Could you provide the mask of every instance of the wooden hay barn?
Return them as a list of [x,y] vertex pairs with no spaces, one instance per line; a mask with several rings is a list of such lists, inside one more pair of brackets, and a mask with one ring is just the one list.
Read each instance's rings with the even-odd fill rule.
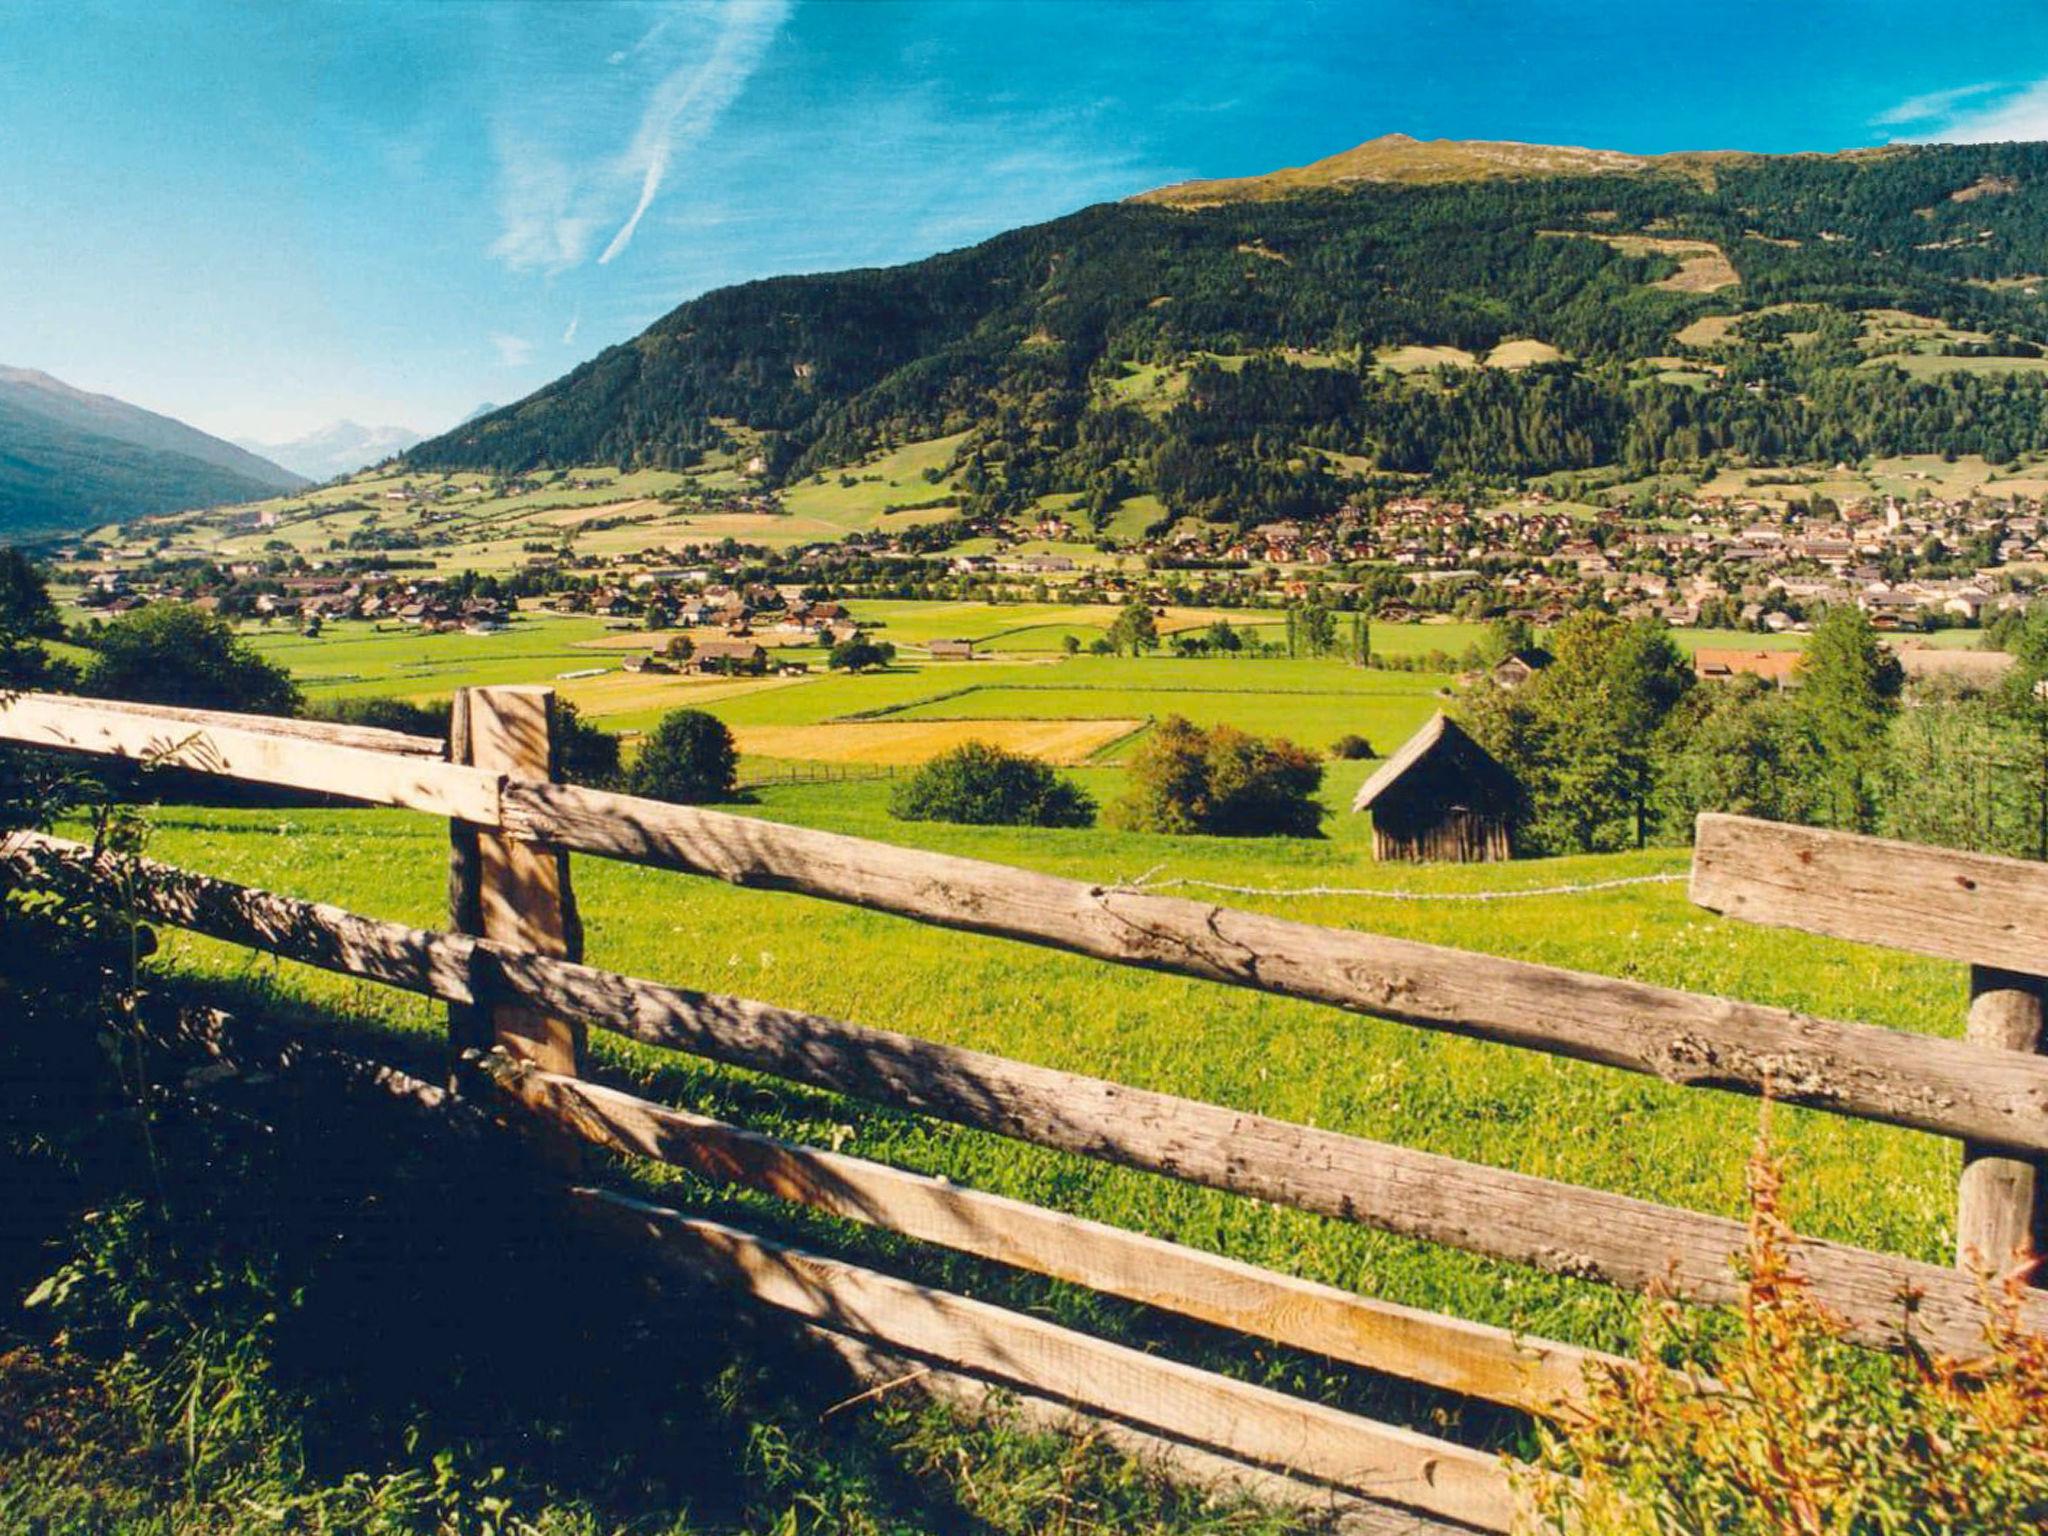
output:
[[1353,812],[1373,812],[1375,858],[1384,861],[1496,862],[1512,857],[1510,823],[1521,793],[1515,777],[1445,714],[1439,712],[1371,776],[1353,801]]

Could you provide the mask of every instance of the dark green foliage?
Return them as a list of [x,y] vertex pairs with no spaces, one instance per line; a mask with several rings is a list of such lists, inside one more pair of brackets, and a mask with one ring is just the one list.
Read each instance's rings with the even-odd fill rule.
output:
[[611,788],[619,782],[621,771],[621,744],[618,736],[584,719],[573,702],[557,697],[554,704],[555,772],[562,782],[596,788]]
[[97,638],[97,651],[82,676],[81,690],[93,696],[189,707],[284,715],[296,713],[301,696],[288,671],[267,660],[234,634],[228,623],[188,605],[163,603],[140,608],[109,623]]
[[1127,830],[1185,834],[1317,836],[1324,810],[1316,797],[1323,771],[1314,754],[1282,738],[1257,738],[1225,724],[1205,730],[1177,716],[1169,716],[1145,737],[1130,759],[1127,796],[1112,809],[1113,824]]
[[1135,598],[1125,603],[1106,634],[1113,651],[1135,657],[1158,648],[1160,640],[1155,616],[1147,602],[1141,598]]
[[1354,733],[1347,733],[1337,738],[1330,748],[1330,756],[1340,760],[1362,760],[1375,756],[1369,739]]
[[0,635],[18,639],[55,637],[62,633],[61,620],[48,592],[47,582],[43,574],[23,551],[13,546],[0,546]]
[[736,784],[737,753],[730,730],[721,720],[702,710],[682,709],[668,713],[653,732],[626,774],[626,787],[631,794],[682,804],[700,803],[731,798]]
[[62,634],[62,624],[42,573],[23,552],[12,546],[0,547],[0,689],[61,689],[72,685],[76,680],[68,664],[53,660],[39,642]]
[[1814,808],[1809,790],[1814,764],[1811,738],[1791,696],[1758,678],[1746,677],[1691,690],[1666,720],[1655,746],[1659,760],[1655,810],[1659,827],[1678,841],[1689,837],[1698,814],[1724,812],[1797,822],[1812,821]]
[[968,742],[923,764],[911,777],[895,787],[890,802],[891,813],[901,819],[969,824],[1050,827],[1086,827],[1094,821],[1095,805],[1091,796],[1039,759],[978,742]]
[[894,660],[896,652],[893,643],[885,641],[878,642],[863,634],[857,634],[833,646],[828,655],[828,669],[858,672],[887,666]]
[[1655,830],[1659,730],[1692,685],[1692,671],[1662,625],[1649,619],[1626,624],[1593,610],[1572,617],[1551,636],[1552,662],[1521,687],[1510,691],[1484,681],[1464,697],[1460,718],[1474,737],[1519,780],[1527,797],[1527,818],[1517,844],[1530,852],[1607,851],[1644,843]]
[[[1813,157],[1720,163],[1710,182],[1680,172],[1392,187],[1199,209],[1107,204],[901,268],[749,283],[700,297],[536,394],[412,450],[413,464],[503,471],[601,461],[677,466],[726,441],[720,418],[758,428],[771,482],[849,462],[881,445],[969,429],[958,463],[970,512],[1020,512],[1039,494],[1075,491],[1097,525],[1130,495],[1155,492],[1171,513],[1239,523],[1326,513],[1357,494],[1315,449],[1361,455],[1384,469],[1494,478],[1613,463],[1635,474],[1727,453],[1767,463],[1907,452],[2008,453],[2048,439],[2048,378],[2031,374],[1910,377],[1893,368],[1859,366],[1854,309],[1893,306],[1986,332],[2009,354],[2048,344],[2048,305],[2015,287],[1981,287],[1978,280],[2048,270],[2048,145],[1905,147],[1850,160]],[[1550,341],[1575,361],[1516,370],[1447,370],[1411,377],[1286,363],[1281,348],[1365,356],[1390,344],[1445,344],[1479,352],[1518,335]],[[1715,242],[1738,269],[1740,288],[1702,296],[1652,287],[1674,262],[1548,231],[1647,231]],[[1701,313],[1801,307],[1752,320],[1714,350],[1726,376],[1699,389],[1658,382],[1644,360],[1672,352],[1674,332]],[[1161,415],[1117,405],[1101,388],[1136,363],[1186,369],[1186,393]],[[1986,177],[2008,178],[2011,190],[1957,204],[1949,195]]]
[[1888,727],[1896,711],[1904,677],[1897,659],[1882,646],[1866,614],[1851,605],[1828,609],[1809,636],[1800,666],[1799,711],[1812,738],[1814,771],[1825,825],[1866,832],[1875,826]]
[[306,715],[311,718],[392,731],[408,735],[447,738],[451,708],[446,700],[437,700],[423,703],[392,697],[318,699],[308,705]]

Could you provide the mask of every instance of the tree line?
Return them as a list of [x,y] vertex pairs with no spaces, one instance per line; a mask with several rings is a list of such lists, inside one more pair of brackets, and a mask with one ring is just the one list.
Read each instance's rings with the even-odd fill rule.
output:
[[[2015,658],[2004,678],[1988,688],[1927,681],[1908,689],[1899,663],[1859,609],[1828,608],[1810,634],[1790,688],[1753,676],[1701,683],[1663,625],[1649,619],[1626,623],[1592,610],[1567,619],[1548,639],[1547,664],[1512,690],[1483,679],[1464,692],[1456,711],[1473,736],[1515,773],[1523,788],[1517,846],[1529,853],[1599,852],[1689,839],[1699,813],[1721,811],[2037,859],[2048,854],[2048,608],[2010,621],[2000,636]],[[1501,624],[1492,630],[1490,657],[1534,651],[1527,628]]]

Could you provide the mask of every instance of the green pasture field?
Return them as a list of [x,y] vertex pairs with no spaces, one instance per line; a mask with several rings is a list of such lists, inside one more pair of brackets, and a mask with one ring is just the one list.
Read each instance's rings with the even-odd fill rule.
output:
[[[885,507],[927,501],[946,495],[955,482],[950,475],[935,483],[925,478],[926,470],[944,472],[967,433],[906,444],[863,463],[839,471],[829,470],[786,488],[782,501],[791,515],[823,521],[847,531],[881,524]],[[842,474],[855,480],[849,487],[839,483]]]
[[1166,508],[1156,495],[1147,493],[1125,498],[1111,514],[1103,533],[1111,539],[1134,544],[1145,536],[1145,531],[1166,516]]
[[2048,372],[2048,357],[1948,356],[1931,353],[1886,354],[1868,359],[1862,366],[1871,367],[1886,365],[1896,366],[1917,379],[1950,373],[1973,373],[1995,375]]
[[[1741,1212],[1743,1168],[1760,1126],[1755,1102],[1214,985],[1132,970],[818,901],[578,857],[574,868],[591,963],[672,983],[747,996],[1511,1169],[1726,1214]],[[1405,900],[1389,895],[1223,895],[1161,883],[1193,879],[1282,891],[1321,887],[1433,895],[1539,888],[1683,871],[1685,853],[1667,850],[1489,866],[1378,866],[1365,820],[1340,810],[1368,765],[1347,763],[1329,776],[1326,838],[1243,841],[1076,830],[977,829],[894,821],[886,781],[767,787],[744,812],[1108,883],[1133,880],[1313,922],[1375,931],[1945,1035],[1959,1033],[1966,987],[1960,967],[1730,922],[1690,907],[1680,883],[1656,883],[1501,901]],[[593,1043],[593,1073],[652,1097],[1394,1300],[1585,1344],[1627,1350],[1638,1314],[1635,1301],[1603,1288],[889,1112],[600,1036]],[[151,852],[178,864],[424,926],[444,919],[446,835],[443,823],[395,811],[162,809]],[[1353,1403],[1491,1444],[1524,1444],[1514,1421],[1346,1377],[1323,1363],[1145,1319],[1134,1309],[706,1187],[687,1178],[646,1173],[667,1200],[795,1234],[805,1241],[1309,1394]],[[1780,1107],[1771,1117],[1774,1145],[1789,1158],[1788,1211],[1800,1231],[1940,1261],[1950,1249],[1957,1150],[1938,1139]],[[212,980],[232,979],[398,1031],[386,1049],[430,1053],[443,1023],[436,1006],[183,935],[169,937],[165,963]],[[1117,774],[1084,768],[1073,776],[1100,796],[1116,794]]]
[[1283,736],[1320,751],[1345,734],[1365,735],[1381,756],[1391,753],[1441,707],[1441,676],[1348,670],[1348,677],[1326,670],[1328,664],[1271,662],[1221,663],[1207,662],[1170,671],[1168,663],[1148,671],[1148,676],[1119,684],[1078,682],[1085,671],[1077,667],[1075,686],[1051,680],[1020,685],[977,687],[973,691],[913,704],[889,714],[888,719],[981,719],[1160,718],[1178,714],[1202,726],[1229,724],[1258,734]]
[[[310,700],[389,696],[417,700],[447,698],[459,686],[550,684],[598,725],[630,735],[648,730],[675,708],[705,708],[734,727],[807,726],[870,718],[931,721],[1097,719],[1152,721],[1177,713],[1204,725],[1227,723],[1325,751],[1339,735],[1362,734],[1382,756],[1394,750],[1441,705],[1449,674],[1355,667],[1341,660],[1067,656],[1061,643],[1069,634],[1083,647],[1105,633],[1117,610],[1103,605],[900,602],[854,602],[853,611],[903,652],[898,666],[857,676],[829,673],[819,649],[777,650],[775,658],[806,661],[812,670],[802,677],[730,680],[622,671],[625,656],[667,638],[589,616],[531,615],[496,635],[430,634],[394,625],[338,623],[312,639],[287,629],[248,630],[257,650],[290,668]],[[1484,635],[1484,625],[1459,622],[1371,626],[1371,646],[1383,656],[1420,657],[1441,651],[1455,661]],[[1794,650],[1805,644],[1803,635],[1679,629],[1671,634],[1681,649]],[[1174,610],[1161,624],[1169,632],[1223,618],[1277,641],[1281,616],[1265,611]],[[922,649],[936,638],[973,638],[991,653],[971,662],[926,660]],[[1916,639],[1943,647],[1974,645],[1975,631],[1946,631]],[[1118,763],[1138,735],[1111,742],[1098,756]],[[950,737],[935,730],[930,750],[939,751]]]
[[410,698],[447,697],[456,687],[551,681],[561,672],[597,666],[617,667],[619,654],[579,648],[579,643],[606,633],[604,620],[579,615],[527,619],[493,635],[431,634],[405,627],[357,622],[330,625],[317,638],[282,629],[250,634],[251,644],[266,657],[289,668],[310,699],[391,696]]

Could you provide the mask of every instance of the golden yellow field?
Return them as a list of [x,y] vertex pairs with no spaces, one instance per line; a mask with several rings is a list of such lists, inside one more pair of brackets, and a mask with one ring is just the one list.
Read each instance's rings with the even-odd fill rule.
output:
[[1569,231],[1539,231],[1547,237],[1595,239],[1626,256],[1638,257],[1652,253],[1675,257],[1679,270],[1650,284],[1653,288],[1701,294],[1739,285],[1739,275],[1721,248],[1707,241],[1635,234],[1599,234]]
[[1411,372],[1439,366],[1478,367],[1478,360],[1470,351],[1450,346],[1405,345],[1381,349],[1375,356],[1376,363],[1381,367],[1400,372]]
[[1038,720],[1021,719],[965,720],[865,721],[794,725],[739,726],[733,732],[742,755],[806,761],[915,765],[970,741],[979,741],[1065,765],[1082,762],[1098,749],[1136,729],[1142,722],[1131,719]]
[[1506,341],[1492,349],[1485,358],[1485,367],[1514,369],[1541,364],[1562,361],[1566,355],[1550,343],[1530,338],[1520,338]]
[[716,700],[801,684],[804,678],[730,678],[675,674],[655,674],[614,671],[595,677],[558,680],[552,686],[586,715],[607,718],[628,713],[698,707]]

